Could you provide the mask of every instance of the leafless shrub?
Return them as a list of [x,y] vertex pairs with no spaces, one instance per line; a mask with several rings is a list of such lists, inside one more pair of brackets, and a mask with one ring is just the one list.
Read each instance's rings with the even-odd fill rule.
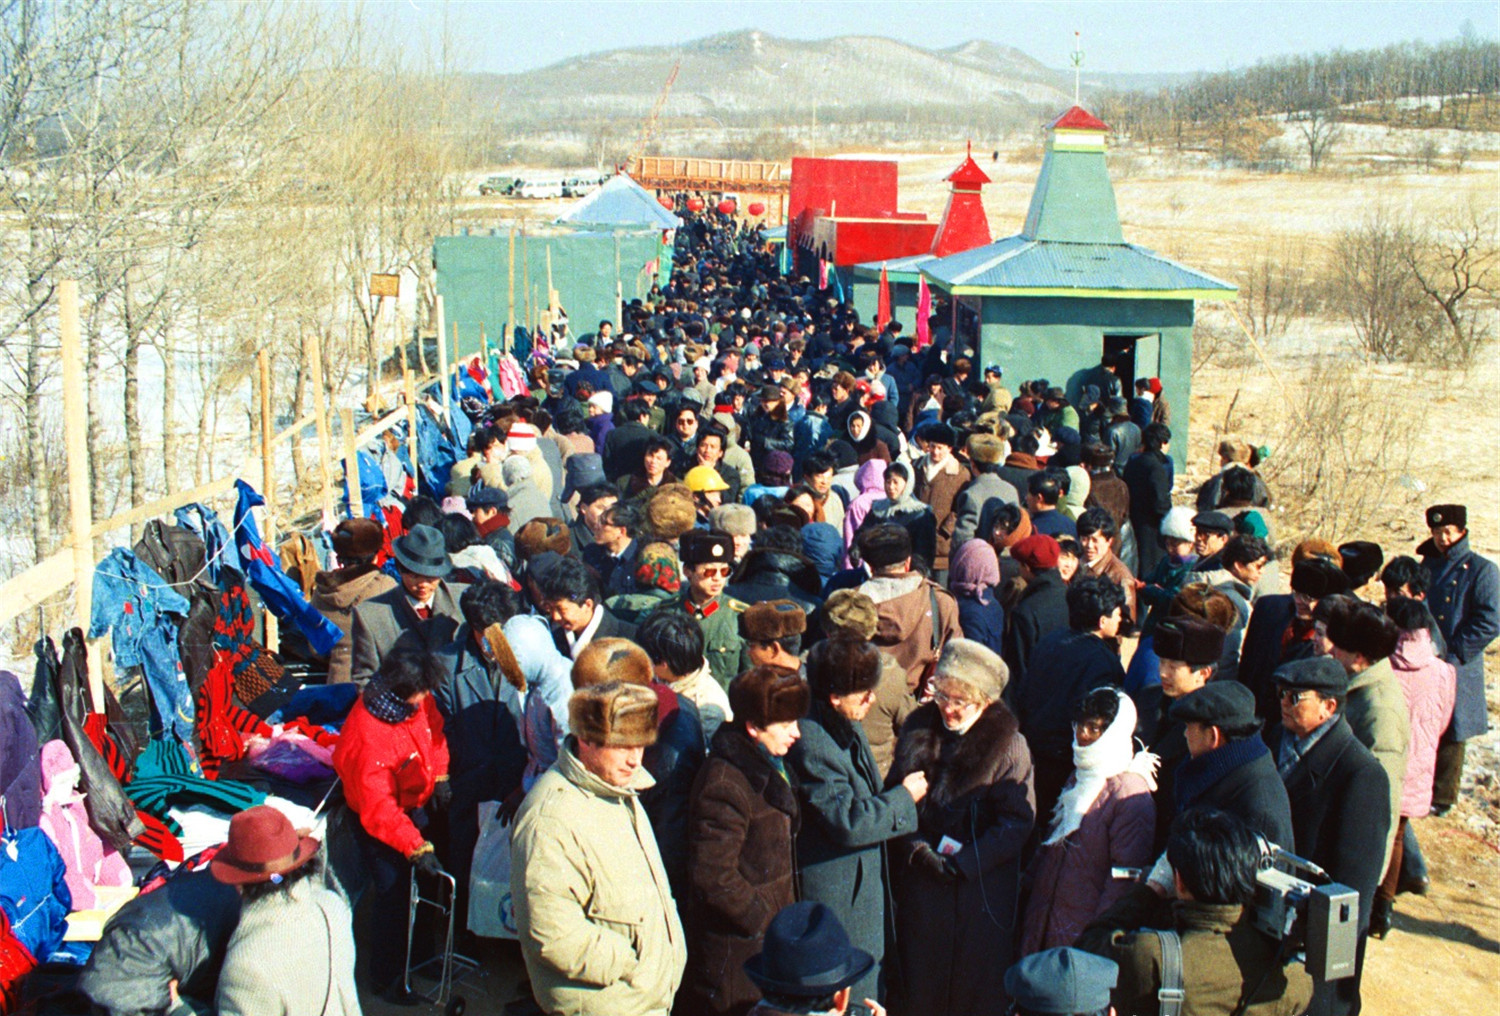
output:
[[1412,227],[1383,209],[1376,209],[1360,225],[1339,233],[1333,245],[1329,279],[1338,307],[1353,327],[1357,348],[1369,358],[1389,362],[1408,360],[1426,344],[1436,325],[1434,314],[1412,276],[1407,260],[1415,237]]
[[1305,267],[1309,257],[1308,245],[1302,241],[1283,240],[1263,245],[1251,255],[1248,266],[1239,273],[1240,305],[1242,315],[1256,337],[1266,340],[1274,339],[1284,334],[1289,323],[1295,318],[1309,313],[1315,298]]
[[1281,530],[1289,534],[1314,534],[1337,541],[1367,530],[1384,516],[1402,512],[1413,497],[1400,483],[1413,459],[1416,431],[1406,416],[1391,410],[1392,380],[1353,359],[1327,357],[1316,365],[1290,393],[1284,431],[1274,445],[1273,456],[1261,468],[1288,520]]

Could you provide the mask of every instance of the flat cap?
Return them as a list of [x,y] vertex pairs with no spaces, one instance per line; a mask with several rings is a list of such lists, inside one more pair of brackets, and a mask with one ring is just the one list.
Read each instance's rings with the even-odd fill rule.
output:
[[1178,700],[1170,707],[1169,714],[1172,719],[1184,722],[1192,721],[1228,729],[1244,729],[1257,725],[1255,694],[1246,686],[1235,680],[1214,680]]
[[1016,1006],[1030,1013],[1056,1015],[1098,1012],[1110,1007],[1111,991],[1118,982],[1118,965],[1111,960],[1075,948],[1054,948],[1030,955],[1010,968],[1004,977],[1004,988]]
[[486,486],[477,486],[472,488],[467,495],[465,501],[466,507],[471,511],[480,508],[491,508],[501,511],[509,510],[509,502],[508,493],[502,489]]
[[1225,534],[1231,534],[1234,530],[1234,521],[1228,514],[1218,511],[1199,512],[1192,517],[1192,523],[1196,530],[1201,531]]
[[1349,675],[1341,663],[1329,656],[1317,656],[1283,664],[1274,671],[1273,680],[1279,686],[1302,690],[1314,690],[1329,696],[1346,694],[1349,683]]

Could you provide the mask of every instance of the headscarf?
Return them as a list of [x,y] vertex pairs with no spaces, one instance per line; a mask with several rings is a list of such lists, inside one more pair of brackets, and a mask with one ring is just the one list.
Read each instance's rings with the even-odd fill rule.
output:
[[1115,688],[1119,701],[1117,715],[1100,738],[1088,747],[1073,746],[1075,773],[1059,798],[1053,813],[1050,832],[1043,845],[1062,842],[1078,828],[1110,778],[1127,771],[1139,773],[1154,792],[1157,756],[1148,752],[1135,753],[1134,738],[1137,714],[1133,700]]
[[974,597],[982,604],[989,604],[986,593],[1000,582],[1001,576],[998,557],[993,547],[988,541],[976,538],[964,542],[952,559],[948,588],[954,593]]

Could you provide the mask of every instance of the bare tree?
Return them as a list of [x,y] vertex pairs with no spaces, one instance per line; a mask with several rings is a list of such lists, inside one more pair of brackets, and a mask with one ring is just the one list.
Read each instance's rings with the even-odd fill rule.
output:
[[1494,297],[1496,281],[1500,281],[1500,249],[1497,245],[1496,212],[1472,202],[1464,208],[1442,218],[1453,225],[1416,231],[1400,254],[1416,286],[1442,316],[1448,338],[1445,344],[1433,339],[1433,356],[1441,362],[1467,366],[1489,337],[1489,325],[1483,314],[1471,313],[1472,296]]
[[1307,149],[1310,172],[1317,172],[1335,145],[1343,139],[1344,127],[1336,118],[1336,109],[1328,107],[1314,107],[1291,115],[1290,120],[1296,127]]

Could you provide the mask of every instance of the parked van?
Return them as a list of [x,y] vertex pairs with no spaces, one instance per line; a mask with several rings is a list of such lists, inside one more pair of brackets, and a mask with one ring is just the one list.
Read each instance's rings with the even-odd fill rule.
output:
[[523,178],[516,185],[512,193],[518,197],[534,199],[553,198],[560,198],[565,196],[564,182],[560,178],[550,179],[527,179]]

